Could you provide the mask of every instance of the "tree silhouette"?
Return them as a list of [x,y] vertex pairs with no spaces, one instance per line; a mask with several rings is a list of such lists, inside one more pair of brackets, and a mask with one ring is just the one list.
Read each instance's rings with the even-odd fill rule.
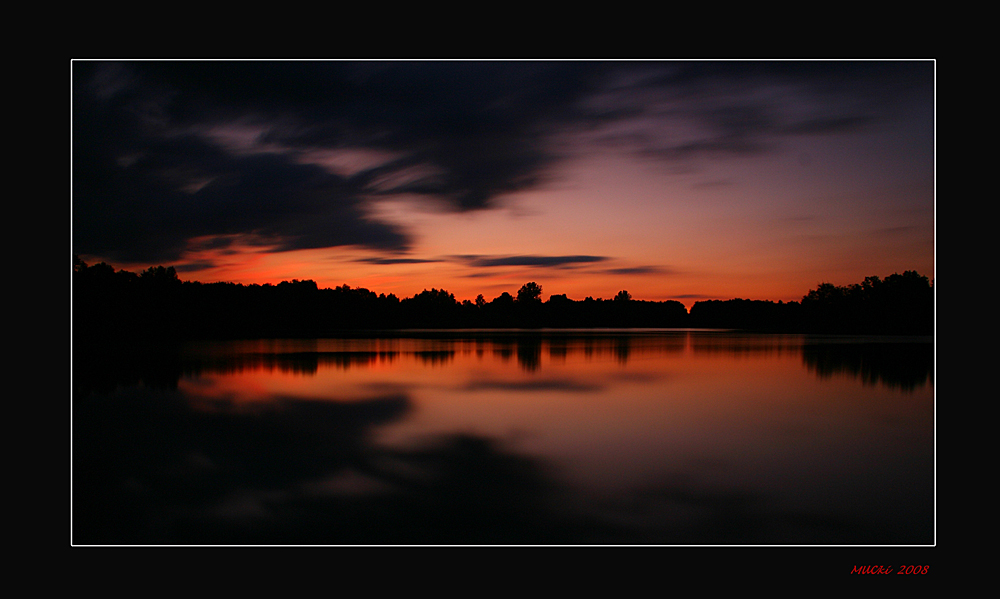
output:
[[638,301],[623,289],[611,300],[597,299],[571,300],[564,294],[552,294],[546,303],[541,300],[542,287],[533,281],[523,285],[514,297],[506,291],[488,303],[482,294],[459,303],[447,290],[434,288],[404,299],[346,285],[322,289],[312,280],[284,281],[278,284],[251,285],[181,281],[173,267],[151,267],[138,274],[114,268],[104,262],[89,265],[75,256],[73,266],[73,316],[74,344],[84,341],[126,348],[143,342],[154,347],[164,341],[187,339],[298,337],[334,336],[360,330],[393,330],[403,328],[601,328],[605,327],[666,328],[688,327],[723,328],[777,332],[931,335],[934,331],[934,288],[929,279],[912,270],[882,278],[871,276],[859,283],[842,287],[825,282],[807,293],[799,303],[742,299],[698,301],[688,310],[679,301]]
[[139,277],[141,281],[150,283],[154,285],[166,285],[180,282],[173,265],[167,268],[160,266],[156,267],[151,267],[140,273]]
[[542,290],[541,286],[534,282],[528,282],[521,287],[517,293],[517,302],[523,304],[531,302],[540,302],[541,298]]

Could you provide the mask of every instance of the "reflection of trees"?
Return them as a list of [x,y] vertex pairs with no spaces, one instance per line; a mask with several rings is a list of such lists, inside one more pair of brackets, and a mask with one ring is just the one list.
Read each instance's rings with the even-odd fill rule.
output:
[[215,356],[201,356],[196,359],[185,359],[185,373],[192,374],[210,373],[230,374],[262,370],[307,375],[316,374],[320,368],[335,368],[347,370],[353,368],[363,368],[378,364],[392,363],[401,353],[397,351],[352,351],[316,352],[249,353]]
[[[609,356],[624,366],[632,355],[646,353],[657,355],[683,352],[687,333],[671,334],[618,334],[568,333],[551,332],[543,334],[526,332],[521,334],[498,335],[485,337],[494,355],[504,362],[516,355],[519,366],[526,371],[535,372],[541,368],[543,355],[549,356],[553,361],[564,362],[570,356],[582,354],[588,359],[602,359]],[[485,338],[477,338],[477,344],[482,344]]]
[[537,371],[540,367],[542,351],[542,341],[536,337],[521,338],[517,344],[517,352],[518,362],[522,369],[531,372]]
[[884,384],[889,387],[909,391],[933,381],[933,369],[934,365],[933,344],[929,343],[811,343],[803,346],[803,360],[807,368],[821,378],[829,378],[836,374],[844,374],[856,377],[868,385]]
[[414,352],[414,355],[426,365],[432,365],[434,366],[446,364],[454,359],[455,354],[455,350],[423,350]]
[[[624,365],[633,356],[646,354],[659,355],[681,353],[688,345],[693,352],[739,356],[765,356],[802,355],[805,366],[820,377],[844,374],[856,377],[869,384],[879,383],[908,390],[924,384],[933,377],[933,344],[898,341],[852,342],[846,338],[836,342],[800,336],[723,333],[691,333],[655,335],[529,335],[483,336],[474,338],[477,355],[488,350],[505,363],[516,356],[518,365],[528,373],[541,370],[543,354],[563,363],[570,356],[582,354],[588,359],[612,358]],[[118,349],[84,350],[77,346],[74,356],[74,394],[84,396],[92,391],[111,392],[115,387],[139,384],[156,389],[175,389],[181,376],[209,373],[233,374],[261,370],[310,375],[322,368],[350,369],[390,363],[405,355],[411,355],[428,366],[444,365],[454,360],[457,349],[434,349],[411,351],[312,351],[185,354],[177,347],[168,344],[161,347],[127,346]]]
[[550,358],[554,361],[564,363],[568,355],[568,345],[564,342],[554,341],[550,341],[549,346],[548,344]]
[[882,384],[892,388],[911,390],[933,380],[933,344],[929,342],[916,342],[899,340],[863,341],[861,337],[830,338],[826,339],[796,336],[744,334],[722,334],[704,333],[691,336],[691,346],[695,353],[715,353],[736,356],[776,356],[801,354],[805,367],[821,378],[829,378],[837,374],[853,376],[870,385]]
[[797,356],[801,351],[802,337],[797,335],[785,335],[730,332],[722,333],[703,332],[691,335],[691,350],[697,354],[718,354],[739,357],[779,357],[785,355]]
[[617,362],[624,366],[627,363],[630,352],[631,340],[627,337],[617,337],[614,343],[614,354]]
[[[398,351],[297,352],[212,354],[194,356],[186,355],[180,347],[167,345],[153,349],[127,346],[121,348],[83,349],[77,348],[74,355],[74,393],[79,396],[85,396],[92,391],[109,392],[117,387],[141,384],[147,387],[162,389],[175,389],[181,376],[210,373],[223,374],[235,374],[262,370],[305,375],[314,375],[322,368],[334,367],[340,369],[361,368],[394,362],[402,353]],[[414,352],[426,364],[443,364],[453,358],[454,351]]]

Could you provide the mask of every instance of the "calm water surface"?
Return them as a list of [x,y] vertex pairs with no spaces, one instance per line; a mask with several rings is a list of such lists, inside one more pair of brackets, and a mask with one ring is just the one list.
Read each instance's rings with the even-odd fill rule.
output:
[[492,333],[413,334],[397,338],[239,341],[195,344],[97,384],[77,370],[74,397],[74,542],[78,544],[793,544],[921,545],[934,543],[934,401],[932,341],[883,338],[778,336],[699,331]]

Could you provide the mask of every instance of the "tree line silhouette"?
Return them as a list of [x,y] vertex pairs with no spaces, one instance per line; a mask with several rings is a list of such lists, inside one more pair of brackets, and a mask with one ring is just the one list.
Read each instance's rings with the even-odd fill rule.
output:
[[319,289],[314,280],[293,280],[270,285],[181,281],[173,267],[155,266],[139,273],[115,269],[104,262],[88,265],[76,257],[72,277],[74,338],[89,341],[133,339],[159,340],[335,336],[363,331],[442,328],[722,328],[769,332],[864,333],[910,335],[933,334],[934,312],[933,285],[914,270],[885,277],[867,277],[862,283],[840,287],[825,282],[796,302],[736,299],[697,301],[689,311],[679,301],[637,301],[624,289],[611,299],[570,300],[565,294],[552,295],[543,302],[541,285],[529,281],[513,295],[505,291],[488,302],[481,293],[474,301],[460,301],[444,289],[431,288],[406,299],[347,286]]

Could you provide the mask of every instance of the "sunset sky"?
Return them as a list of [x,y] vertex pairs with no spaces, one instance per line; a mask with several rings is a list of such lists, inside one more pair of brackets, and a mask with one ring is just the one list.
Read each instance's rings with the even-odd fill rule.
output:
[[611,298],[624,288],[636,299],[694,301],[737,298],[795,301],[822,282],[845,285],[910,269],[935,278],[935,62],[927,61],[72,61],[72,251],[89,264],[103,261],[134,272],[156,265],[174,266],[182,280],[264,283],[312,279],[322,288],[345,284],[406,298],[429,288],[446,289],[462,301],[482,294],[488,300],[534,280],[549,294]]

